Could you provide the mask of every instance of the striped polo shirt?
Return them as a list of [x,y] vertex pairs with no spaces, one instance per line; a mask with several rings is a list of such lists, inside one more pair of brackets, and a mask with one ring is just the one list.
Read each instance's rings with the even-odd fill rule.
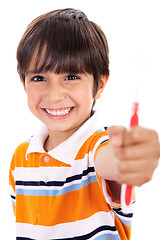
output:
[[122,214],[120,202],[116,202],[113,198],[106,180],[100,178],[96,172],[94,166],[94,162],[97,151],[108,144],[108,137],[106,129],[100,127],[96,118],[96,113],[91,118],[84,123],[74,134],[51,151],[46,152],[43,147],[48,134],[47,128],[44,125],[30,140],[19,145],[14,153],[10,168],[10,181],[12,202],[16,219],[16,231],[17,239],[55,240],[64,239],[70,240],[75,239],[79,240],[88,239],[94,239],[99,240],[112,239],[116,240],[120,239],[125,240],[130,239],[132,212],[126,214]]

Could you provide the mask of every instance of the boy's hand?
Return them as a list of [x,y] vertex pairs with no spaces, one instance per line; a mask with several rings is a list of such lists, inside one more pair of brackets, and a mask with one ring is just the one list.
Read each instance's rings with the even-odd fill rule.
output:
[[144,128],[138,126],[132,128],[128,131],[123,127],[112,126],[109,130],[109,134],[110,138],[111,146],[113,150],[112,155],[114,159],[112,159],[114,162],[112,166],[115,167],[113,173],[116,181],[120,184],[124,183],[129,185],[140,186],[145,183],[151,180],[154,171],[158,164],[158,160],[160,156],[160,146],[157,133],[155,131]]

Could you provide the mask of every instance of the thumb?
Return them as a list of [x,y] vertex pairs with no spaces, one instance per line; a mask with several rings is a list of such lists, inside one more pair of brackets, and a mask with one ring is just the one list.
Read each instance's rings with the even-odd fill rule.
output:
[[118,148],[123,146],[124,141],[124,137],[126,130],[126,128],[122,126],[111,126],[108,131],[110,139],[110,141],[114,148]]

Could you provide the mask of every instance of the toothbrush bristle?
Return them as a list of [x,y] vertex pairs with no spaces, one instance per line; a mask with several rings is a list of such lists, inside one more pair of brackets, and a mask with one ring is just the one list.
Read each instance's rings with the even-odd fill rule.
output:
[[132,108],[132,109],[134,112],[138,112],[139,107],[139,103],[138,102],[134,102]]
[[133,103],[133,108],[132,106],[133,114],[130,121],[130,127],[132,127],[137,126],[139,121],[138,116],[138,112],[139,104],[140,103],[137,102]]

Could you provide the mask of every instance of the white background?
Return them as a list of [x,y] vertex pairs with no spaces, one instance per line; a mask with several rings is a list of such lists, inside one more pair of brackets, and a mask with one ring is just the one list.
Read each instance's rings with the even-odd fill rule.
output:
[[[89,18],[97,23],[101,26],[107,37],[110,49],[110,78],[102,97],[97,104],[96,107],[100,112],[105,124],[109,125],[118,124],[128,125],[131,112],[131,105],[134,100],[136,94],[137,82],[139,82],[139,94],[140,108],[139,113],[141,126],[152,128],[160,133],[160,70],[160,8],[159,1],[152,0],[148,1],[138,0],[111,0],[87,1],[60,0],[56,1],[52,0],[32,0],[25,1],[19,0],[1,1],[0,8],[0,86],[1,121],[0,128],[1,137],[0,139],[1,153],[0,184],[1,195],[0,196],[0,223],[1,235],[10,240],[15,239],[15,227],[9,194],[8,179],[8,172],[11,158],[14,151],[18,144],[29,137],[36,131],[40,124],[40,122],[32,116],[27,107],[26,96],[17,75],[16,68],[16,48],[22,34],[27,26],[34,18],[43,13],[59,8],[64,8],[68,7],[77,8],[85,12]],[[159,203],[160,199],[160,175],[158,167],[151,181],[137,190],[137,200],[133,223],[132,240],[139,240],[160,239],[159,234],[160,223],[158,218],[160,213]]]

